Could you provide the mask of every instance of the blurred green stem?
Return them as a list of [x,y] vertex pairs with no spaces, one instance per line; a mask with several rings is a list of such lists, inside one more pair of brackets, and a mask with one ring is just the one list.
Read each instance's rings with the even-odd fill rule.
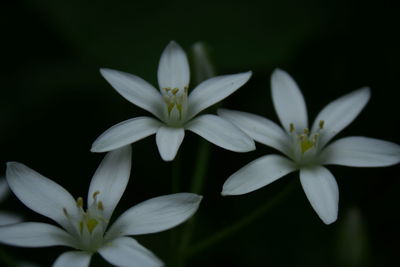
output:
[[180,179],[181,169],[180,171],[181,165],[181,161],[180,154],[178,153],[175,158],[175,159],[172,163],[172,174],[171,189],[172,193],[176,193],[180,192]]
[[[209,164],[210,148],[210,143],[202,139],[199,144],[196,160],[196,165],[194,169],[194,173],[192,179],[191,188],[190,192],[198,194],[202,193],[204,187],[205,177],[206,176]],[[183,228],[181,237],[179,245],[177,252],[176,264],[173,266],[185,266],[185,260],[186,248],[189,246],[195,225],[195,221],[196,217],[192,217]]]
[[245,227],[257,219],[285,199],[288,194],[292,191],[294,187],[293,181],[291,184],[287,185],[287,187],[271,199],[249,214],[231,225],[230,225],[216,233],[211,235],[203,240],[192,246],[183,257],[189,258],[218,243]]

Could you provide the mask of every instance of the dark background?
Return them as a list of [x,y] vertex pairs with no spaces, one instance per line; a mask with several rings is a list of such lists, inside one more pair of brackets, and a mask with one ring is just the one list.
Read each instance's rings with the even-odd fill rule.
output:
[[[147,113],[124,99],[106,83],[99,73],[99,67],[108,67],[133,73],[156,85],[156,71],[161,52],[170,40],[176,40],[187,52],[195,41],[203,41],[208,44],[219,75],[253,70],[253,76],[249,83],[223,102],[224,107],[256,113],[278,121],[270,99],[269,76],[276,67],[286,70],[296,79],[306,99],[311,121],[327,103],[346,93],[366,85],[372,88],[372,99],[355,122],[338,135],[364,135],[398,143],[399,68],[400,54],[398,10],[388,1],[339,1],[329,0],[236,2],[230,1],[88,1],[76,0],[54,1],[26,0],[3,3],[0,12],[1,31],[0,142],[1,173],[5,172],[5,161],[19,161],[61,184],[76,197],[86,196],[90,178],[104,155],[89,153],[90,145],[100,133],[118,122]],[[312,209],[301,188],[297,174],[290,175],[266,187],[247,195],[225,198],[220,196],[221,186],[228,176],[255,158],[275,151],[258,144],[256,151],[240,155],[212,146],[204,199],[198,214],[193,243],[234,222],[273,197],[295,180],[295,189],[288,197],[256,221],[229,238],[189,260],[190,266],[394,266],[398,260],[400,232],[399,200],[400,186],[398,166],[385,168],[361,168],[329,167],[337,179],[340,191],[340,208],[337,223],[325,226]],[[116,214],[141,201],[171,192],[171,163],[162,162],[152,136],[133,145],[133,167],[132,178]],[[11,258],[19,258],[46,266],[50,265],[65,248],[20,249],[1,246]],[[188,132],[179,153],[182,170],[182,191],[188,191],[199,137]],[[165,261],[170,257],[170,232],[137,237],[139,241]],[[23,214],[27,220],[46,221],[43,217],[32,213],[12,195],[0,208]],[[95,258],[92,265],[103,264],[101,259]]]

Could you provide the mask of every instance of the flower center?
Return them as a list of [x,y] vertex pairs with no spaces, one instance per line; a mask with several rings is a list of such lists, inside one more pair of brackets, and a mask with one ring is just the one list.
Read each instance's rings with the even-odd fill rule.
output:
[[163,88],[161,90],[165,104],[165,112],[167,123],[173,126],[177,126],[179,123],[185,119],[187,109],[187,105],[188,87],[185,85],[184,89],[178,88]]
[[65,208],[63,210],[64,214],[68,219],[70,223],[69,232],[78,238],[78,244],[79,248],[84,250],[91,251],[95,251],[102,244],[103,238],[104,233],[108,223],[103,214],[104,212],[104,207],[102,201],[98,201],[97,196],[101,193],[97,191],[92,195],[93,199],[92,203],[85,211],[83,208],[83,201],[82,197],[77,198],[76,203],[77,211],[77,217],[71,216]]
[[297,132],[295,128],[293,123],[290,124],[290,131],[293,141],[293,156],[294,160],[298,162],[305,163],[315,158],[315,156],[318,151],[318,145],[319,137],[324,126],[324,122],[322,119],[319,123],[319,129],[311,134],[308,128],[303,129],[303,131]]

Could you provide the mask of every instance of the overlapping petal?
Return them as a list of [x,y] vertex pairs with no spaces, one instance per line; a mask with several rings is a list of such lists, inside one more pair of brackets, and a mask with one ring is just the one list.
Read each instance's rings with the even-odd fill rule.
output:
[[49,224],[32,222],[28,222],[26,223],[22,223],[0,226],[0,242],[10,245],[25,247],[42,247],[62,245],[74,247],[74,242],[69,234],[60,228]]
[[133,238],[125,237],[121,237],[114,240],[108,244],[99,249],[99,253],[103,258],[112,264],[116,266],[146,267],[150,267],[163,266],[163,263],[150,251],[141,245],[135,240]]
[[228,120],[237,126],[248,135],[256,141],[266,145],[274,148],[280,151],[285,154],[289,154],[289,149],[288,144],[290,141],[287,134],[282,130],[282,128],[273,122],[263,117],[253,114],[245,112],[223,109],[218,109],[218,115]]
[[323,125],[324,125],[319,137],[319,146],[322,147],[327,143],[338,133],[342,130],[354,120],[365,106],[370,98],[370,88],[362,88],[360,89],[345,95],[330,103],[320,112],[316,118],[312,127],[312,132],[316,132],[320,127],[319,125],[320,121],[324,121]]
[[163,119],[163,100],[161,94],[151,85],[140,77],[124,72],[106,68],[102,68],[100,71],[103,77],[109,82],[112,87],[126,99],[132,103],[150,112],[160,119]]
[[14,162],[7,163],[6,177],[9,185],[14,194],[29,208],[36,212],[52,219],[57,222],[65,228],[69,225],[66,217],[64,213],[64,208],[69,214],[74,215],[76,211],[76,204],[74,198],[61,186],[26,166],[20,163]]
[[182,128],[175,128],[163,126],[158,129],[158,130],[156,134],[156,141],[159,152],[161,156],[164,161],[172,161],[175,157],[180,146],[184,138],[184,129]]
[[131,208],[121,215],[110,228],[107,234],[107,238],[112,238],[125,235],[134,235],[152,233],[158,232],[169,229],[185,221],[195,213],[199,206],[202,197],[198,195],[190,193],[178,193],[158,197],[145,201]]
[[290,133],[290,125],[292,122],[296,130],[301,131],[306,128],[308,128],[308,122],[307,111],[305,101],[303,96],[298,86],[291,76],[283,70],[278,69],[273,72],[271,79],[271,90],[273,103],[278,116],[281,123],[284,128]]
[[218,76],[207,80],[201,83],[193,90],[189,96],[188,101],[188,111],[187,120],[189,120],[197,114],[206,108],[216,103],[225,98],[234,92],[247,82],[251,76],[252,71],[237,74],[229,75]]
[[237,152],[247,152],[255,149],[255,145],[253,140],[236,126],[228,121],[221,118],[215,115],[208,115],[202,115],[196,118],[189,122],[186,126],[187,129],[199,135],[212,143],[225,149]]
[[300,171],[300,178],[303,189],[311,205],[321,219],[325,224],[330,224],[337,220],[338,209],[339,193],[337,182],[334,177],[329,170],[321,166],[313,166],[315,167],[302,168]]
[[176,88],[183,89],[189,86],[190,73],[189,66],[186,54],[180,46],[176,42],[172,41],[167,45],[161,56],[158,68],[158,82],[160,88],[168,88],[172,89]]
[[394,143],[377,139],[362,137],[347,137],[338,140],[327,146],[321,153],[321,159],[324,164],[333,164],[357,167],[378,167],[394,165],[400,163],[400,146]]
[[69,251],[71,252],[66,252],[60,255],[56,260],[53,265],[53,267],[72,267],[70,266],[77,267],[88,267],[90,264],[91,256],[92,258],[92,253],[80,251]]
[[224,184],[223,187],[222,195],[239,195],[251,192],[269,184],[287,174],[296,170],[296,168],[292,162],[282,156],[276,155],[268,155],[256,159],[240,169],[229,177]]
[[155,119],[148,117],[137,117],[132,119],[127,120],[115,125],[107,130],[96,139],[93,144],[91,150],[93,152],[104,152],[113,150],[119,148],[137,141],[153,134],[161,127],[162,123]]
[[100,164],[93,177],[90,184],[88,196],[88,206],[92,205],[94,200],[93,196],[96,194],[97,201],[101,201],[103,205],[104,219],[109,220],[125,189],[129,180],[131,169],[131,148],[128,146],[108,153]]

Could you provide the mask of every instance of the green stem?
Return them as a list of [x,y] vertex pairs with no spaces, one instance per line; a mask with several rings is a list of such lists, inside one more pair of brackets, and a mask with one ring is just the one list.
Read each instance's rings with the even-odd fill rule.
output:
[[266,212],[270,210],[274,207],[280,202],[292,191],[294,187],[294,183],[292,183],[289,185],[277,195],[273,198],[265,203],[245,217],[239,220],[235,223],[208,237],[194,245],[192,247],[184,256],[187,258],[189,258],[198,253],[220,242],[248,225],[257,219]]
[[[208,168],[209,164],[210,144],[205,140],[201,140],[199,144],[196,160],[196,165],[194,171],[193,178],[192,176],[191,191],[192,193],[201,194],[203,190],[204,186],[205,178]],[[184,257],[186,249],[190,243],[195,225],[195,217],[191,218],[183,228],[180,243],[178,249],[178,255],[175,266],[185,266],[185,257]]]
[[172,163],[172,170],[171,185],[171,189],[172,193],[175,193],[180,192],[180,171],[181,163],[180,154],[178,153],[175,158],[175,159]]

